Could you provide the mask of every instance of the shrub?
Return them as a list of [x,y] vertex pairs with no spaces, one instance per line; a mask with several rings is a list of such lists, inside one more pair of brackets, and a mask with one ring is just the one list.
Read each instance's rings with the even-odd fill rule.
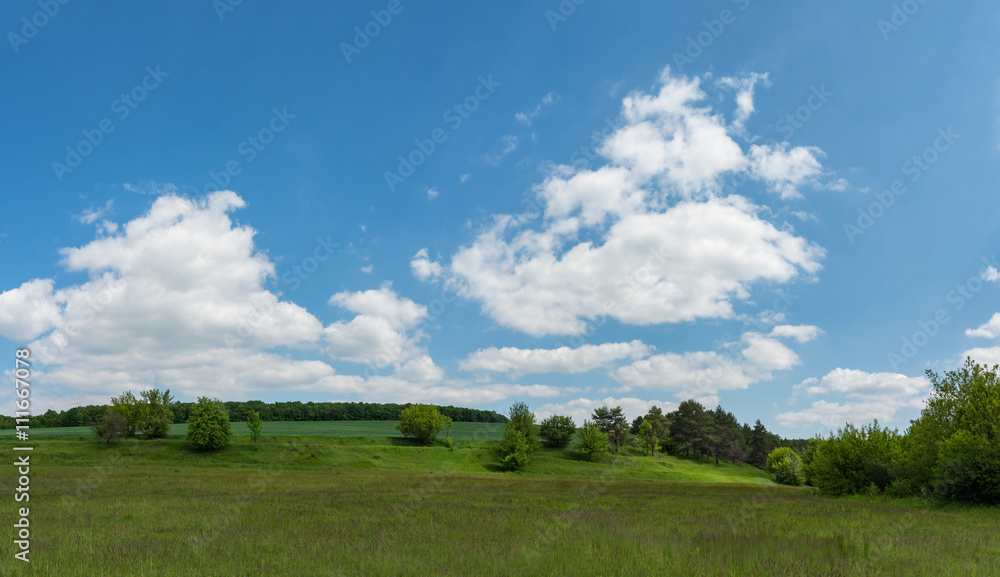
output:
[[509,426],[505,429],[503,438],[497,442],[494,448],[494,454],[499,466],[501,469],[511,471],[529,464],[529,445],[523,433],[519,430]]
[[896,431],[883,428],[876,422],[859,429],[850,424],[816,445],[806,474],[822,494],[836,495],[868,493],[872,483],[881,491],[885,491],[899,476],[899,465],[902,453],[901,439]]
[[561,448],[567,446],[570,442],[576,430],[575,424],[569,416],[552,415],[540,423],[539,430],[540,437],[544,440],[546,445],[556,448]]
[[400,415],[400,422],[395,426],[403,435],[413,437],[418,443],[428,444],[444,429],[445,425],[450,425],[452,419],[442,416],[436,407],[432,405],[415,404],[402,411]]
[[775,475],[775,480],[779,483],[796,486],[803,484],[804,480],[804,476],[802,470],[802,462],[800,457],[794,449],[789,447],[780,447],[775,449],[767,456],[766,467],[769,472]]
[[228,412],[221,400],[201,396],[191,410],[186,438],[193,448],[200,450],[220,449],[227,446],[232,435]]

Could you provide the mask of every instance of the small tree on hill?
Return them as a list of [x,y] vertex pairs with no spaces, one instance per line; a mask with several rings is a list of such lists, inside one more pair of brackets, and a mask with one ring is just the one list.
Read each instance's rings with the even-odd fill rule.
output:
[[511,407],[509,413],[506,428],[520,431],[528,444],[528,452],[533,452],[540,446],[539,431],[539,427],[536,423],[534,413],[530,411],[527,404],[522,402],[515,402]]
[[402,411],[400,415],[400,421],[395,427],[405,436],[412,436],[418,443],[429,444],[448,424],[450,428],[451,419],[441,415],[437,408],[432,405],[415,404]]
[[620,405],[612,409],[605,406],[596,408],[592,416],[593,422],[598,426],[600,430],[606,434],[616,453],[618,453],[621,446],[628,442],[629,430],[629,424]]
[[504,432],[503,438],[497,442],[494,448],[494,454],[498,464],[501,469],[511,471],[524,466],[528,464],[530,460],[528,455],[529,449],[529,444],[523,433],[519,430],[508,426]]
[[576,449],[588,455],[588,461],[592,461],[594,456],[609,452],[609,440],[607,435],[601,431],[598,425],[590,421],[584,421],[583,425],[577,432],[577,438]]
[[570,442],[576,430],[576,428],[571,418],[567,416],[553,415],[541,422],[540,427],[540,436],[549,447],[560,448],[567,446]]
[[263,421],[257,411],[253,410],[248,410],[247,419],[246,423],[249,430],[251,438],[254,443],[255,447],[261,436],[263,424]]
[[108,411],[101,420],[93,424],[91,429],[99,438],[102,444],[105,445],[118,438],[123,437],[127,433],[128,427],[126,420],[119,412],[113,411]]
[[220,449],[227,446],[232,435],[228,412],[221,400],[201,396],[191,410],[186,438],[193,448],[200,450]]
[[125,437],[135,437],[141,425],[145,419],[145,404],[139,402],[131,391],[127,391],[116,397],[111,397],[112,406],[110,410],[117,413],[122,416],[126,423]]

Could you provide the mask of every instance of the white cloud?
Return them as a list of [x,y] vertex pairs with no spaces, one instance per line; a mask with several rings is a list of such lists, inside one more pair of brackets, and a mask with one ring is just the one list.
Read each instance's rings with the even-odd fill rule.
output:
[[817,147],[795,147],[789,150],[787,142],[775,146],[761,145],[753,145],[750,149],[750,167],[754,177],[764,181],[784,199],[801,198],[799,189],[807,184],[817,186],[817,179],[822,173],[822,167],[818,158],[824,154]]
[[501,349],[494,347],[478,350],[459,362],[460,369],[467,371],[487,371],[507,373],[513,376],[556,372],[570,374],[586,372],[622,359],[637,359],[647,355],[653,349],[638,340],[626,343],[606,343],[598,345],[583,345],[577,348],[562,347],[555,349],[523,349],[506,347]]
[[839,368],[830,372],[820,380],[808,379],[796,386],[796,393],[803,390],[808,396],[823,395],[840,395],[843,401],[820,400],[813,402],[809,408],[798,411],[786,412],[777,415],[778,422],[784,426],[799,426],[811,424],[818,424],[829,427],[841,426],[848,422],[859,426],[877,418],[881,423],[891,422],[902,408],[923,408],[929,383],[924,377],[910,377],[895,373],[869,373],[857,370]]
[[74,219],[83,224],[92,224],[110,214],[113,210],[114,200],[110,198],[103,207],[99,208],[90,207],[82,212],[81,214],[72,216]]
[[413,273],[416,278],[422,281],[439,277],[443,274],[443,266],[439,263],[430,260],[428,250],[424,248],[418,251],[411,260],[410,266]]
[[374,268],[373,265],[369,265],[361,267],[362,272],[366,274],[370,274],[372,273]]
[[332,359],[367,364],[380,368],[390,364],[399,365],[421,354],[422,350],[417,344],[423,335],[415,330],[419,322],[427,317],[427,308],[412,301],[398,296],[388,284],[379,289],[352,293],[342,292],[331,296],[330,303],[359,314],[351,320],[334,322],[324,329],[324,339],[328,345],[327,352]]
[[616,398],[608,397],[603,399],[593,400],[585,398],[581,398],[561,403],[547,403],[534,411],[537,420],[541,420],[553,415],[571,416],[577,426],[582,426],[584,420],[591,420],[594,409],[601,406],[607,406],[611,408],[621,406],[627,418],[630,422],[639,416],[646,415],[653,406],[658,406],[665,414],[678,408],[676,403],[653,400],[648,401],[631,397]]
[[461,174],[459,178],[459,184],[463,184],[468,181],[471,177],[471,175],[469,174]]
[[967,329],[965,332],[966,336],[993,339],[1000,338],[1000,313],[995,313],[988,322],[975,329]]
[[435,188],[432,187],[427,189],[427,194],[429,199],[433,199],[435,198],[439,195],[439,191]]
[[[649,325],[734,317],[733,301],[749,300],[751,284],[785,283],[817,273],[825,250],[764,219],[765,210],[739,196],[717,197],[723,173],[750,170],[750,165],[722,117],[703,105],[706,98],[698,79],[675,77],[666,69],[657,94],[634,93],[623,100],[624,126],[609,136],[600,149],[610,162],[597,170],[558,166],[535,190],[544,218],[498,214],[470,245],[461,248],[440,272],[461,296],[481,302],[482,310],[499,324],[537,336],[582,334],[590,322],[609,317],[626,324]],[[418,277],[431,277],[426,256],[411,263]],[[776,168],[771,175],[780,181]]]
[[719,80],[720,85],[735,89],[737,93],[735,98],[737,106],[734,116],[734,127],[738,130],[743,130],[746,122],[755,110],[754,101],[754,92],[756,84],[760,82],[767,87],[771,86],[767,74],[761,74],[753,73],[747,76],[738,78],[730,77],[724,77]]
[[996,282],[1000,281],[1000,273],[996,268],[992,266],[988,266],[982,275],[982,280],[989,282]]
[[18,288],[0,293],[0,333],[10,339],[23,342],[32,339],[53,328],[60,319],[62,312],[61,304],[65,304],[66,295],[53,292],[54,281],[50,279],[35,279],[24,283]]
[[503,158],[517,149],[519,145],[517,136],[513,135],[504,135],[501,139],[504,146],[499,152],[493,153],[483,153],[483,160],[492,166],[499,166]]
[[814,339],[823,334],[823,331],[818,327],[810,325],[777,325],[772,330],[769,336],[780,338],[792,338],[801,343],[805,343]]

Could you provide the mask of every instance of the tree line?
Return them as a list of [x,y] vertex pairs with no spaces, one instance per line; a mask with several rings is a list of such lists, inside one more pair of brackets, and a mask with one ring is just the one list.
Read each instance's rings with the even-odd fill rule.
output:
[[[256,411],[262,421],[398,421],[402,412],[412,404],[348,402],[281,402],[267,403],[258,400],[244,401],[229,401],[223,404],[233,422],[245,422],[250,411]],[[36,428],[55,427],[89,426],[101,420],[114,405],[86,405],[59,412],[51,410],[31,418],[31,426]],[[506,422],[506,416],[491,410],[483,410],[451,406],[437,407],[441,413],[456,422]],[[190,402],[170,402],[167,406],[173,423],[183,423],[189,421],[192,409],[198,404]],[[14,428],[16,423],[14,417],[0,416],[0,429]]]

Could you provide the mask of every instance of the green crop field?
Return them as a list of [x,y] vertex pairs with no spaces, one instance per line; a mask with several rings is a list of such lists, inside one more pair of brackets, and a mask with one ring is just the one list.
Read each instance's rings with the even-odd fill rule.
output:
[[[346,437],[403,437],[395,428],[397,421],[270,421],[264,423],[263,433],[269,435],[290,435]],[[496,440],[502,436],[504,424],[500,423],[483,423],[457,422],[452,424],[451,437],[457,440]],[[91,435],[89,427],[53,427],[51,428],[31,428],[31,437],[70,436]],[[234,422],[231,427],[235,435],[250,435],[246,425],[241,422]],[[183,436],[187,428],[186,422],[171,426],[170,434]],[[14,429],[0,430],[0,437],[14,437]]]
[[[598,463],[588,463],[569,451],[542,449],[520,473],[498,473],[491,463],[488,441],[459,440],[453,452],[440,445],[417,447],[404,438],[325,436],[267,435],[256,449],[244,435],[219,453],[193,453],[179,436],[153,441],[130,440],[102,449],[91,436],[37,438],[31,457],[31,564],[15,563],[9,553],[0,565],[5,575],[86,576],[329,576],[454,575],[459,576],[686,575],[999,575],[1000,569],[1000,509],[935,508],[917,503],[816,497],[807,489],[774,485],[767,474],[748,466],[693,462],[672,457],[608,456]],[[3,492],[12,496],[17,481],[12,474],[3,475]],[[14,500],[4,499],[5,519],[14,519]],[[330,423],[295,423],[323,427]]]

